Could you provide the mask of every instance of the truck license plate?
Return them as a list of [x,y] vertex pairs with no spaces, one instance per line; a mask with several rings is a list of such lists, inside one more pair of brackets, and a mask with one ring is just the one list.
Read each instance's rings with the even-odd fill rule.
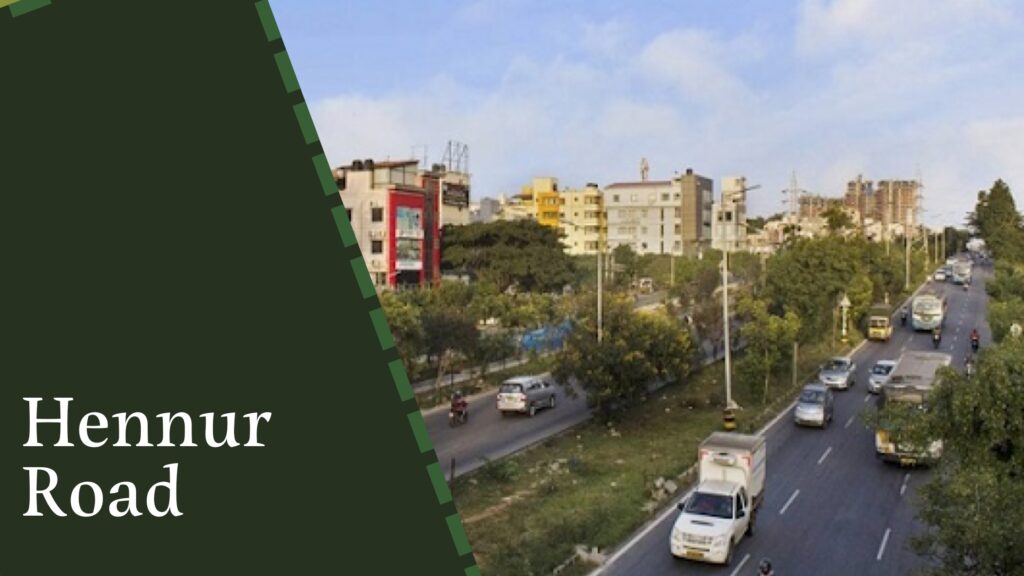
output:
[[689,558],[699,559],[703,559],[704,555],[702,552],[694,550],[685,550],[685,556]]

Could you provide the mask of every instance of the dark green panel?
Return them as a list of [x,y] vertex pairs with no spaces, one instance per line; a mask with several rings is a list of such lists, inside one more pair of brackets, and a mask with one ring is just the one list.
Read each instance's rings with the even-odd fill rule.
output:
[[[330,184],[329,168],[266,2],[22,1],[0,11],[0,51],[4,53],[0,177],[3,298],[0,421],[0,574],[464,574],[474,561],[428,440],[422,436],[416,408],[375,295],[365,291],[365,271],[337,196],[323,193]],[[71,397],[71,438],[77,442],[77,422],[86,413],[144,412],[159,437],[158,413],[186,411],[195,417],[198,447],[26,448],[28,413],[23,397],[43,397],[42,417],[56,416],[54,397]],[[111,518],[105,511],[92,518],[24,518],[28,500],[27,466],[47,466],[59,474],[58,503],[67,508],[72,486],[87,480],[106,488],[126,480],[145,488],[166,478],[169,463],[178,463],[180,518]],[[259,430],[263,448],[211,448],[203,445],[200,413],[273,412]],[[56,441],[55,425],[41,427],[46,445]],[[237,426],[240,442],[248,438],[244,421]]]

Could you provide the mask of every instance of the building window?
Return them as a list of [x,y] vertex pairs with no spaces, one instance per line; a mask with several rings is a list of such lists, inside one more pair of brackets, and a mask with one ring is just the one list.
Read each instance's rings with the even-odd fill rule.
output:
[[676,234],[680,234],[681,232],[681,227],[679,224],[675,224],[674,227],[674,233]]
[[681,208],[677,207],[674,210],[674,214],[677,218],[681,217]]
[[352,210],[350,209],[346,209],[347,218],[349,221],[350,223],[352,220]]
[[371,208],[371,222],[383,222],[383,208],[377,207],[373,207],[375,208]]
[[618,203],[620,200],[620,198],[618,194],[614,194],[616,195],[613,195],[612,200],[613,202]]
[[662,196],[662,201],[668,201],[669,199],[669,194],[667,193],[663,193]]
[[387,278],[387,272],[376,272],[375,275],[375,286],[385,286]]
[[383,253],[383,241],[377,240],[371,240],[371,254],[379,254]]

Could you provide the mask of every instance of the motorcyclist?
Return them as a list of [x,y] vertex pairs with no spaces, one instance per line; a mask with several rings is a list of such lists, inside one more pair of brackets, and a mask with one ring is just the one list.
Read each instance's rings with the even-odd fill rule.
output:
[[906,325],[908,315],[908,311],[906,306],[905,305],[901,307],[901,323],[902,325]]
[[452,396],[450,411],[456,416],[460,416],[465,412],[468,407],[468,403],[461,391],[455,391]]
[[938,347],[941,341],[941,327],[937,327],[933,329],[932,334],[933,343],[935,347]]
[[771,562],[767,557],[761,560],[759,565],[758,572],[759,576],[774,576],[774,573]]
[[980,336],[976,328],[971,331],[970,339],[972,346],[976,349],[980,341]]

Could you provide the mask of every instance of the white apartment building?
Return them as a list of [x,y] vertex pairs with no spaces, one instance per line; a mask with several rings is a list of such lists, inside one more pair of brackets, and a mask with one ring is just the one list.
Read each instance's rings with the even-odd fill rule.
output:
[[671,181],[648,181],[613,183],[604,188],[604,205],[607,216],[608,240],[608,249],[612,250],[620,245],[628,245],[638,254],[683,254],[682,231],[682,189],[679,180]]

